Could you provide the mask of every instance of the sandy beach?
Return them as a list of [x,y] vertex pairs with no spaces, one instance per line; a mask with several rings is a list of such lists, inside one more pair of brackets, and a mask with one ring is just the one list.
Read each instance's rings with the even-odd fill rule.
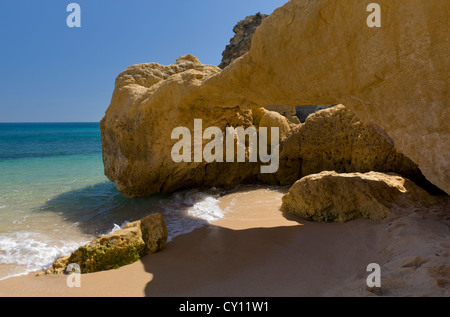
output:
[[[33,274],[6,279],[0,282],[0,296],[62,296],[66,297],[79,296],[98,297],[121,296],[180,297],[203,296],[269,296],[371,296],[378,295],[368,291],[366,284],[367,273],[366,268],[369,263],[380,263],[383,269],[382,276],[386,278],[380,291],[385,295],[448,295],[448,266],[449,246],[445,226],[441,214],[444,210],[427,211],[428,215],[420,211],[396,214],[382,221],[357,220],[341,224],[322,224],[309,222],[284,215],[279,209],[285,189],[271,190],[261,188],[235,192],[220,198],[221,208],[227,211],[224,218],[209,225],[173,239],[161,252],[147,256],[132,264],[113,270],[82,275],[80,288],[68,288],[65,275],[53,275],[37,276]],[[434,229],[433,238],[415,241],[413,232],[419,225]],[[440,248],[441,254],[437,254],[434,246]],[[423,261],[414,264],[417,257]],[[405,280],[410,281],[412,285],[405,284]],[[419,267],[425,268],[424,272],[419,271]],[[414,261],[409,265],[404,265],[408,261]],[[421,294],[414,293],[420,289]],[[422,220],[416,223],[415,218]],[[392,235],[398,236],[395,241]]]
[[[16,0],[4,4],[3,30],[0,136],[0,297],[75,297],[97,297],[184,298],[215,297],[239,298],[298,297],[450,297],[450,135],[448,95],[447,1],[427,0],[393,1],[288,0],[280,1],[210,2],[205,1],[170,3],[162,1],[121,2],[111,6],[106,0],[85,4],[69,3],[66,8],[46,0],[25,11]],[[36,16],[43,22],[36,27]]]

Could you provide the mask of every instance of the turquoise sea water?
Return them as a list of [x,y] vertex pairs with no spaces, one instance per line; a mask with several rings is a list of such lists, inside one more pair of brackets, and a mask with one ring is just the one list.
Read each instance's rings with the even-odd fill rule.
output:
[[120,194],[113,183],[104,176],[103,169],[99,123],[0,123],[0,279],[22,274],[48,267],[59,256],[65,255],[100,234],[111,232],[129,221],[137,220],[152,212],[160,212],[164,214],[169,232],[169,239],[203,225],[209,221],[220,218],[224,215],[217,204],[217,199],[221,194],[216,188],[204,191],[194,189],[180,192],[170,195],[156,195],[149,198],[129,199]]

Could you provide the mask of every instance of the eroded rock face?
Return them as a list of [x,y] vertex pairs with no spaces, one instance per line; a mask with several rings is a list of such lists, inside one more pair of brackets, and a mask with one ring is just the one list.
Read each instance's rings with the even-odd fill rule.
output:
[[[183,188],[207,186],[228,187],[244,183],[256,183],[290,185],[303,176],[325,170],[334,170],[340,172],[366,172],[370,171],[395,172],[416,181],[423,178],[416,164],[394,149],[393,143],[380,127],[364,125],[360,119],[342,105],[321,111],[309,117],[306,123],[302,125],[293,123],[279,113],[262,108],[246,109],[225,106],[209,107],[195,103],[186,104],[178,100],[180,91],[191,91],[201,84],[203,77],[214,76],[218,71],[217,67],[202,65],[194,56],[180,57],[175,64],[168,66],[153,64],[134,65],[119,75],[110,107],[101,123],[103,154],[105,173],[123,194],[131,197],[146,196],[161,192],[171,192]],[[178,127],[187,127],[191,133],[191,140],[195,137],[194,119],[202,119],[202,132],[209,127],[218,127],[223,133],[227,127],[257,128],[267,127],[269,146],[271,138],[270,132],[272,127],[279,127],[280,145],[280,158],[278,172],[271,174],[261,174],[261,162],[250,163],[247,150],[245,163],[233,162],[206,162],[195,162],[191,152],[191,162],[174,162],[171,155],[173,147],[180,139],[172,139],[172,131]],[[210,140],[205,138],[202,142],[203,149]],[[192,152],[194,142],[190,140]]]
[[[253,117],[252,110],[244,109],[234,106],[218,107],[203,105],[197,107],[195,103],[181,103],[180,98],[202,83],[205,78],[217,73],[221,70],[214,66],[203,65],[193,56],[187,55],[179,58],[174,65],[164,66],[155,63],[136,65],[130,67],[118,76],[110,107],[100,125],[102,133],[103,158],[106,176],[116,183],[118,190],[128,197],[148,196],[160,192],[170,192],[182,188],[196,186],[235,186],[250,176],[257,174],[258,165],[254,163],[214,163],[208,164],[204,162],[176,163],[171,159],[171,148],[180,140],[172,138],[172,130],[178,127],[187,127],[194,138],[194,119],[202,119],[202,128],[217,127],[224,129],[228,126],[235,127],[242,126],[246,128],[253,125]],[[256,110],[256,119],[261,120],[263,113]],[[208,142],[204,139],[203,146]]]
[[243,75],[251,69],[254,81],[245,86],[256,94],[248,93],[248,100],[259,105],[274,104],[294,105],[299,104],[344,104],[358,115],[363,122],[376,124],[386,131],[395,143],[396,148],[417,163],[426,177],[440,188],[450,194],[450,134],[448,96],[448,64],[446,39],[447,11],[445,1],[412,0],[407,2],[386,0],[377,1],[382,11],[382,28],[368,28],[366,24],[366,3],[359,1],[300,1],[291,1],[265,20],[255,34],[250,53],[223,77]]
[[157,213],[148,216],[143,219],[127,224],[121,229],[110,234],[100,236],[87,244],[79,248],[70,255],[57,259],[50,270],[50,273],[61,273],[65,271],[69,264],[79,264],[82,273],[89,273],[117,268],[134,262],[138,260],[143,256],[160,251],[164,246],[168,236],[167,229],[163,216]]
[[[255,15],[247,16],[244,20],[240,21],[233,29],[235,36],[230,41],[230,43],[222,53],[223,58],[219,68],[223,69],[236,59],[242,56],[250,50],[253,36],[256,30],[264,19],[268,17],[268,15],[258,13]],[[290,122],[298,124],[300,121],[296,116],[296,111],[294,107],[273,105],[264,108],[270,111],[274,111],[279,113],[288,118]]]
[[270,144],[271,138],[270,132],[272,127],[278,128],[279,134],[279,139],[282,143],[287,137],[291,131],[291,127],[287,118],[277,112],[271,111],[267,111],[262,118],[259,124],[259,127],[266,127],[268,131],[268,144]]
[[435,198],[409,180],[397,175],[389,175],[375,172],[338,174],[339,173],[326,171],[318,174],[309,175],[296,182],[282,200],[282,209],[305,219],[320,222],[344,222],[357,219],[367,219],[380,220],[388,216],[391,212],[391,208],[398,204],[416,205],[420,204],[429,205],[436,203]]
[[223,58],[219,68],[223,69],[236,59],[248,52],[251,46],[251,42],[254,34],[257,28],[261,23],[268,15],[258,13],[255,15],[247,16],[244,20],[240,21],[234,28],[233,31],[236,35],[230,40],[230,44],[226,48],[222,54]]
[[295,127],[284,143],[280,158],[286,164],[281,164],[282,168],[279,173],[286,174],[279,180],[294,182],[301,177],[325,171],[335,171],[339,173],[364,172],[376,171],[381,172],[394,172],[419,183],[424,183],[425,179],[415,163],[395,149],[392,142],[380,128],[375,127],[364,124],[355,114],[342,105],[322,110],[310,115],[304,124]]
[[181,58],[176,64],[169,66],[150,64],[132,66],[118,77],[110,107],[101,123],[103,150],[106,175],[117,184],[118,189],[127,196],[144,196],[159,192],[167,192],[188,186],[219,186],[239,183],[254,175],[256,166],[243,164],[242,168],[228,164],[172,164],[167,153],[174,142],[166,141],[170,132],[176,126],[192,127],[193,118],[202,118],[207,126],[252,126],[252,109],[273,105],[326,104],[344,104],[368,125],[374,124],[386,132],[398,151],[404,154],[417,164],[427,179],[450,194],[450,135],[447,78],[448,67],[446,49],[446,1],[413,0],[405,2],[386,0],[379,1],[383,14],[382,28],[369,28],[366,23],[368,4],[355,0],[344,1],[336,0],[317,1],[293,0],[278,9],[259,26],[253,38],[250,51],[220,72],[218,67],[201,65],[197,59],[191,56]]
[[[446,1],[413,0],[405,1],[380,0],[382,28],[368,28],[366,21],[368,15],[366,2],[333,0],[315,1],[291,0],[263,21],[254,35],[250,51],[220,72],[213,76],[200,78],[194,88],[191,80],[187,79],[172,90],[179,108],[195,106],[209,109],[234,106],[255,108],[273,105],[332,104],[343,104],[356,113],[361,120],[368,124],[375,124],[384,130],[394,142],[397,149],[418,164],[422,172],[433,183],[450,194],[450,134],[448,98],[447,19]],[[161,96],[167,87],[162,85],[154,90]],[[160,100],[164,107],[172,101]]]

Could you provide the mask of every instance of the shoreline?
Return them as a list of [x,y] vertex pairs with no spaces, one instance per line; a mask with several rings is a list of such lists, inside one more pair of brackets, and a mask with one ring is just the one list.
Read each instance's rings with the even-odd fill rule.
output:
[[[375,296],[366,288],[367,265],[373,262],[382,264],[384,272],[383,288],[390,286],[384,295],[401,295],[412,289],[405,289],[399,283],[396,268],[388,266],[398,259],[410,261],[407,253],[433,252],[425,240],[405,242],[409,237],[403,232],[417,230],[414,220],[421,211],[402,210],[382,221],[360,220],[336,224],[313,223],[283,214],[279,209],[283,191],[267,191],[262,189],[228,194],[220,199],[221,208],[229,208],[224,218],[188,233],[176,237],[160,252],[146,256],[134,263],[118,269],[81,275],[81,288],[69,288],[66,284],[67,275],[52,275],[36,276],[32,274],[10,278],[0,281],[0,296],[11,297],[19,296],[28,297],[185,297],[253,297],[352,296]],[[415,274],[420,270],[408,268],[404,279],[411,279],[407,274]],[[420,219],[422,223],[434,226],[443,220],[438,217],[434,223]],[[391,282],[390,275],[395,275],[397,284]],[[395,240],[385,232],[388,228],[390,234],[399,239]],[[399,248],[394,244],[397,240],[403,243]],[[439,294],[441,288],[435,287],[435,294]],[[433,242],[445,241],[446,236]],[[437,217],[436,210],[429,215]],[[400,285],[399,289],[395,290],[395,285]],[[421,275],[424,280],[429,277]],[[443,206],[449,202],[447,198]],[[386,254],[387,245],[390,249]]]
[[[216,3],[176,4],[156,3],[123,4],[107,7],[92,0],[87,11],[74,2],[65,9],[45,3],[25,12],[13,2],[5,6],[5,43],[3,63],[3,118],[0,127],[0,297],[121,297],[182,298],[179,311],[205,311],[188,307],[196,298],[343,297],[450,297],[450,157],[447,44],[448,2],[434,0],[388,1],[285,0],[281,3],[261,1],[243,4]],[[36,14],[48,24],[36,29],[33,18]],[[212,312],[214,305],[192,304]],[[81,13],[89,15],[81,30]],[[62,69],[69,61],[71,73]],[[234,308],[243,302],[230,302]]]

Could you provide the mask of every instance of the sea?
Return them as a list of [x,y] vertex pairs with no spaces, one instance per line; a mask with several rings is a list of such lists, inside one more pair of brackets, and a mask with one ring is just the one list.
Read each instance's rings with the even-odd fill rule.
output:
[[224,193],[217,188],[184,190],[168,195],[159,194],[146,198],[129,199],[119,193],[114,183],[105,178],[102,157],[101,135],[98,123],[0,123],[0,280],[10,277],[25,274],[50,267],[54,260],[61,256],[66,255],[101,234],[107,234],[119,229],[128,222],[140,219],[151,213],[158,212],[164,214],[170,240],[179,235],[192,231],[224,216],[224,211],[218,206],[218,198]]

